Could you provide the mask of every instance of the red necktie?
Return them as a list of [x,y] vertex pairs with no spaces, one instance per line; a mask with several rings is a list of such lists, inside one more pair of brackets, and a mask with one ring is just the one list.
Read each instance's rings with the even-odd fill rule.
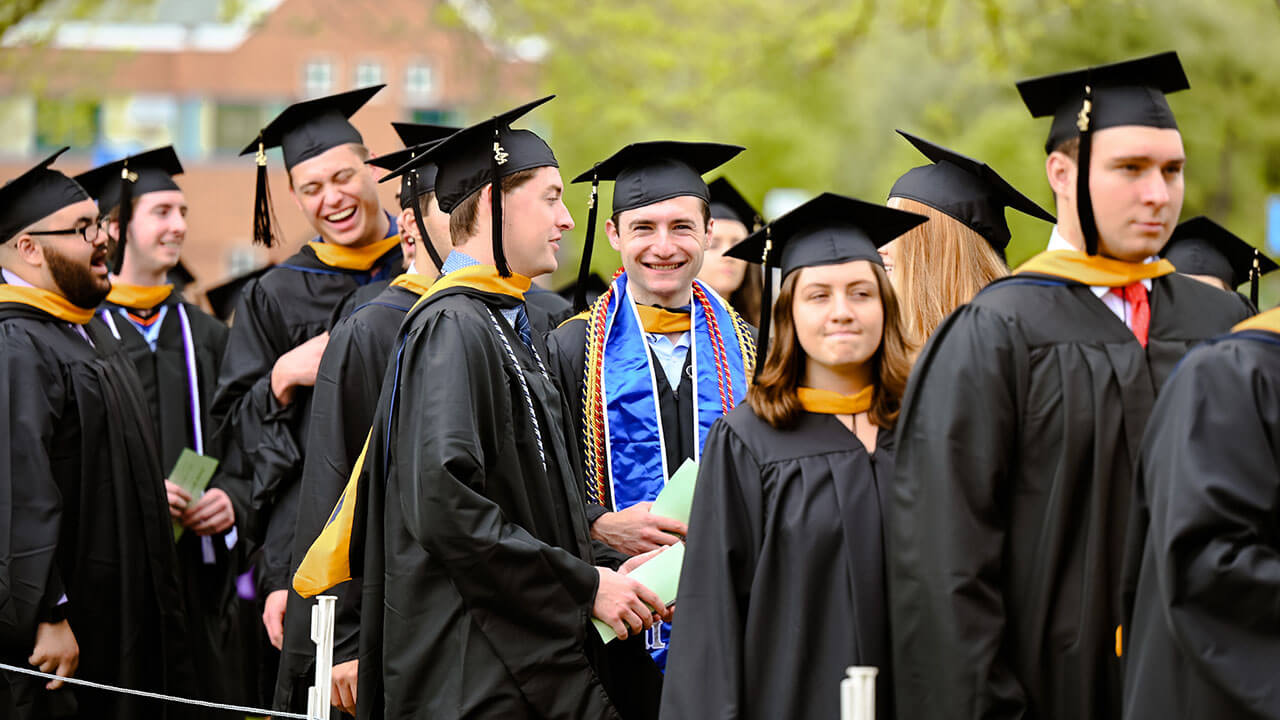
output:
[[1141,345],[1145,348],[1148,343],[1148,339],[1150,319],[1150,308],[1147,288],[1140,282],[1136,282],[1121,288],[1112,288],[1111,292],[1125,300],[1129,307],[1130,328]]

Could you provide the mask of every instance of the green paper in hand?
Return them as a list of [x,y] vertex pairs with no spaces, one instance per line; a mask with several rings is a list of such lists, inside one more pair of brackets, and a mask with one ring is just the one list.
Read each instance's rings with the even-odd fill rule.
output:
[[[211,480],[219,464],[217,459],[198,454],[191,450],[184,448],[169,476],[169,481],[182,488],[191,495],[191,504],[198,502]],[[175,520],[174,525],[174,536],[175,542],[179,540],[185,528]]]
[[686,459],[668,481],[650,508],[650,513],[679,521],[687,525],[690,519],[691,509],[699,465],[691,459]]
[[[678,542],[666,547],[629,574],[630,577],[653,591],[666,606],[670,606],[676,599],[680,575],[682,568],[685,549],[684,543]],[[617,635],[609,625],[593,617],[593,623],[602,640],[607,643],[617,639]]]

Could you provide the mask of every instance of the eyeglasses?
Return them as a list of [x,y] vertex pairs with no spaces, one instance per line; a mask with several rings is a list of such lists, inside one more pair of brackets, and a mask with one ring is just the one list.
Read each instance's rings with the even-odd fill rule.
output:
[[86,243],[94,243],[98,239],[101,227],[99,222],[93,222],[81,227],[64,229],[60,230],[34,231],[29,231],[27,234],[35,236],[48,236],[80,234]]

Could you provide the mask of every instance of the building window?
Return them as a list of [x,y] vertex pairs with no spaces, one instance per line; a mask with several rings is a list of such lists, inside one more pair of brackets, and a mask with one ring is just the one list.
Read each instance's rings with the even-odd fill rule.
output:
[[383,71],[383,67],[380,63],[373,61],[362,61],[357,64],[355,70],[354,85],[358,88],[367,87],[380,84],[384,82]]
[[409,103],[418,103],[432,99],[435,93],[434,73],[431,66],[421,62],[414,62],[407,67],[405,81],[405,92]]
[[304,70],[304,93],[306,97],[311,98],[327,95],[333,93],[334,81],[334,72],[333,63],[327,60],[313,60],[306,64]]
[[213,151],[220,154],[238,153],[255,139],[261,129],[272,119],[279,109],[275,106],[258,104],[218,102],[213,107]]
[[422,124],[448,125],[461,126],[465,124],[462,115],[456,111],[444,109],[414,109],[411,113],[411,122]]
[[65,146],[82,149],[94,146],[101,136],[102,122],[102,104],[96,100],[50,97],[38,97],[36,103],[36,145],[38,151],[45,152]]

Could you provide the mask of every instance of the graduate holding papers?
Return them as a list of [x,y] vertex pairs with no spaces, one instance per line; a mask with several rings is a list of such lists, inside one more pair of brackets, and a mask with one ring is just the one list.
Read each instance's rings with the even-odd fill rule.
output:
[[[715,424],[707,439],[694,500],[662,705],[662,718],[839,718],[838,685],[847,665],[880,666],[881,696],[887,699],[889,654],[880,505],[893,471],[892,431],[910,364],[894,294],[876,248],[925,221],[925,217],[826,193],[782,217],[729,251],[732,255],[781,268],[783,280],[774,314],[771,346],[766,316],[759,347],[769,349],[743,404]],[[880,717],[891,717],[885,701]]]

